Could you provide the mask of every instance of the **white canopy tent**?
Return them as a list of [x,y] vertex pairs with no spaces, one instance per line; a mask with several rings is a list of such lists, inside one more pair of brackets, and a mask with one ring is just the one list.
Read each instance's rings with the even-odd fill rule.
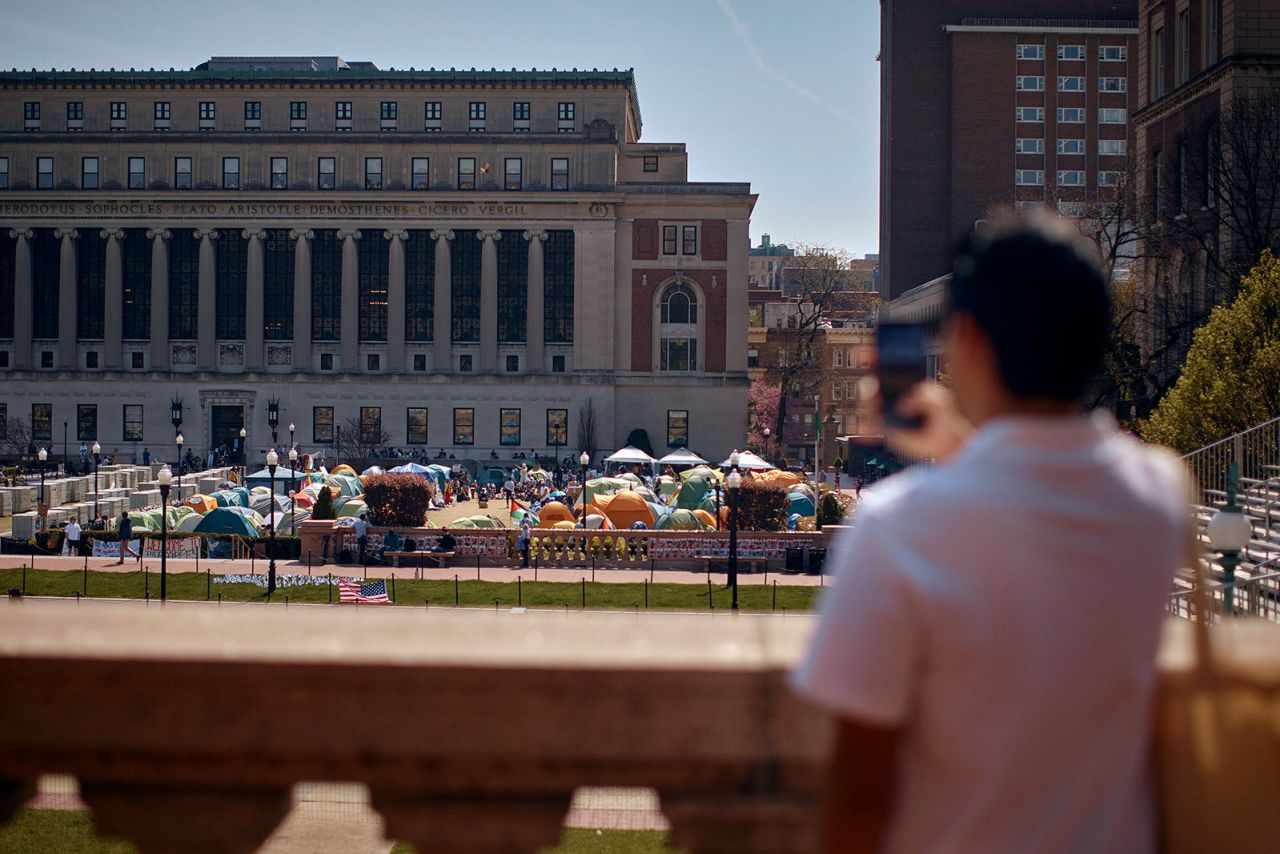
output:
[[[776,468],[755,454],[749,451],[741,451],[739,454],[738,469],[743,470],[770,470]],[[731,464],[728,458],[719,465],[723,468],[729,468]]]
[[695,465],[706,464],[709,462],[685,448],[680,448],[670,453],[658,460],[659,464],[678,465]]
[[649,465],[654,463],[655,459],[648,454],[641,450],[632,446],[627,446],[606,457],[604,461],[609,463]]

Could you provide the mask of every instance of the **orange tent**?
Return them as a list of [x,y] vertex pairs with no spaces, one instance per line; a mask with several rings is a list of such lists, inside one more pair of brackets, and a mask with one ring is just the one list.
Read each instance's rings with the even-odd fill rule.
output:
[[642,522],[649,528],[654,527],[655,521],[652,510],[640,494],[633,491],[624,491],[608,495],[597,495],[592,504],[596,511],[602,513],[619,529],[629,528],[636,522]]
[[755,473],[755,477],[762,482],[774,485],[779,485],[785,487],[789,487],[806,481],[805,477],[798,473],[790,471],[777,469],[773,470]]
[[558,522],[568,521],[572,523],[576,522],[576,518],[571,510],[565,504],[558,502],[548,502],[542,506],[538,512],[539,527],[546,528],[552,527]]
[[700,509],[695,509],[693,512],[701,521],[711,529],[716,529],[716,518],[708,511]]
[[298,506],[308,508],[314,505],[315,498],[310,493],[300,492],[295,495],[294,500]]
[[200,494],[194,494],[182,503],[187,507],[202,515],[217,507],[218,505],[216,500],[208,495]]

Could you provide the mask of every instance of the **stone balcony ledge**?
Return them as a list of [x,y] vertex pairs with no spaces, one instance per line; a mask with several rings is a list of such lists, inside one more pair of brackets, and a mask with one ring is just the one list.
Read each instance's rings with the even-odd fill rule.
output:
[[556,841],[574,790],[582,786],[642,786],[657,789],[676,846],[692,851],[807,851],[816,845],[816,805],[830,729],[826,719],[788,694],[783,675],[803,650],[814,622],[808,617],[481,613],[423,609],[170,605],[26,601],[5,605],[0,623],[0,819],[8,819],[43,773],[72,774],[103,830],[130,839],[144,851],[251,851],[259,845],[289,810],[292,784],[313,779],[367,783],[390,838],[413,842],[420,851],[531,851]]

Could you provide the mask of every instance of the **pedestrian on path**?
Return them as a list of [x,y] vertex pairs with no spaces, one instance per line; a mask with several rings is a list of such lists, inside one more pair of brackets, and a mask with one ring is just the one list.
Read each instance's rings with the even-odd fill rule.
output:
[[132,523],[127,511],[122,510],[117,530],[119,542],[119,560],[113,565],[123,565],[126,554],[141,560],[141,554],[133,551],[130,544],[132,539]]
[[531,542],[531,526],[526,516],[522,522],[517,541],[517,548],[522,556],[522,566],[526,568],[529,566],[529,557]]
[[366,513],[361,513],[358,519],[354,522],[352,526],[356,535],[361,565],[365,564],[366,550],[368,539],[367,534],[370,526],[368,522]]
[[82,529],[77,519],[72,518],[65,527],[65,535],[68,547],[67,551],[68,555],[73,557],[77,556],[79,552]]

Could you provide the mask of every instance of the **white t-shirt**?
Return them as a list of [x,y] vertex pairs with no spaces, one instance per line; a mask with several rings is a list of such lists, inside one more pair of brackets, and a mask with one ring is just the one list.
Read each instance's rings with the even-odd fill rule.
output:
[[82,528],[77,521],[70,521],[65,528],[65,536],[68,541],[78,541],[81,537]]
[[1143,852],[1155,849],[1154,800],[1148,753],[1155,656],[1171,578],[1186,552],[1187,495],[1175,460],[1120,433],[1108,417],[1002,418],[983,426],[949,464],[905,473],[864,494],[864,506],[833,554],[838,578],[822,604],[820,625],[807,660],[792,678],[797,691],[841,717],[903,729],[899,789],[885,850],[897,852]]

